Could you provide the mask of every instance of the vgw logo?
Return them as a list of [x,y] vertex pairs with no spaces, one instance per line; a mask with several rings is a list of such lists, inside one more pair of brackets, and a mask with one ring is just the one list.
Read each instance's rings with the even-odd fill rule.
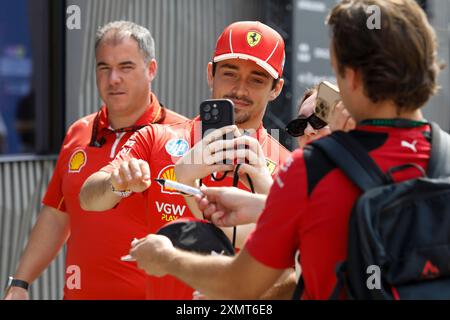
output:
[[157,210],[161,215],[161,220],[164,221],[168,222],[176,220],[180,217],[183,216],[185,209],[186,211],[186,206],[182,205],[178,205],[160,202],[157,201],[155,202]]

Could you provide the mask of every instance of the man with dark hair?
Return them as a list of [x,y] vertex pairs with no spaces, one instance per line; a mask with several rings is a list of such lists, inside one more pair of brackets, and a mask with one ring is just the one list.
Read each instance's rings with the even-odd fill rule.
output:
[[155,46],[150,31],[143,27],[127,21],[118,21],[109,23],[98,29],[95,42],[97,88],[104,103],[98,112],[79,119],[68,130],[54,172],[43,201],[43,206],[6,295],[6,299],[28,299],[28,284],[33,282],[51,262],[67,240],[67,246],[64,299],[146,299],[145,284],[146,275],[134,265],[122,263],[119,258],[132,240],[139,235],[143,236],[149,232],[145,214],[139,209],[145,206],[143,197],[139,195],[131,195],[125,199],[108,215],[108,219],[102,214],[83,210],[79,204],[78,195],[83,182],[92,173],[104,166],[115,157],[121,147],[135,131],[152,123],[168,124],[187,120],[188,119],[162,106],[151,89],[151,84],[157,73],[157,63],[155,59]]
[[[297,150],[281,169],[267,199],[260,195],[253,195],[225,197],[226,189],[219,196],[217,189],[204,190],[205,198],[198,201],[207,214],[222,216],[222,224],[228,221],[249,223],[263,210],[256,227],[238,257],[204,257],[175,249],[166,237],[150,235],[134,243],[130,253],[147,273],[159,276],[171,273],[212,298],[257,298],[274,283],[284,269],[293,265],[297,251],[301,252],[299,260],[304,281],[303,299],[328,299],[336,284],[335,266],[346,259],[349,217],[353,206],[362,191],[331,161],[316,148],[307,145],[304,150]],[[332,66],[336,74],[343,101],[350,114],[358,124],[357,129],[346,134],[357,139],[384,173],[391,167],[412,163],[426,170],[430,156],[430,125],[424,120],[420,109],[435,92],[439,67],[436,61],[437,52],[435,35],[423,11],[414,0],[342,0],[332,11],[328,20],[332,35],[331,48]],[[368,8],[373,5],[379,6],[381,14],[381,29],[368,29],[366,23],[370,15]],[[394,174],[394,181],[402,181],[420,176],[419,170],[409,167]]]

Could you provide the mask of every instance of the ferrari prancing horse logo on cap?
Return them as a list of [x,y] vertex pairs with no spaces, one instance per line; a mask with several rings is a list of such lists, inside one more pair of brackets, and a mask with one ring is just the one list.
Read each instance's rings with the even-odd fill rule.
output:
[[247,42],[251,48],[252,47],[256,46],[259,43],[262,38],[261,34],[258,34],[260,33],[253,31],[251,31],[247,33]]

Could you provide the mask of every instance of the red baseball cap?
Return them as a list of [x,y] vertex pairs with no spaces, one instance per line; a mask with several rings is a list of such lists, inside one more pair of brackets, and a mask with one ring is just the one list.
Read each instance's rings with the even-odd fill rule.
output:
[[245,59],[252,60],[264,69],[275,79],[277,79],[282,76],[285,59],[285,47],[284,40],[278,32],[266,25],[258,21],[240,21],[232,24],[225,28],[217,42],[213,61],[217,62],[230,59]]

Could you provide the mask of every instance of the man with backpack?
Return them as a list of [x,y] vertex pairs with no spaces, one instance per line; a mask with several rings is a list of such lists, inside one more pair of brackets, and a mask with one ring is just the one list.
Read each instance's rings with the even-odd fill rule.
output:
[[[425,121],[420,110],[437,90],[437,77],[439,70],[435,34],[423,11],[414,0],[342,0],[332,11],[328,18],[332,37],[330,47],[331,60],[343,101],[348,111],[358,124],[357,128],[349,133],[337,132],[295,152],[280,170],[268,197],[256,228],[237,257],[203,257],[175,249],[166,237],[150,235],[134,243],[130,253],[147,273],[159,276],[170,273],[213,298],[256,298],[276,281],[283,270],[293,265],[298,250],[303,284],[296,293],[303,299],[352,298],[450,298],[448,278],[450,261],[449,241],[450,211],[447,204],[450,199],[447,164],[450,160],[449,135]],[[224,223],[226,216],[235,223],[252,221],[246,215],[256,216],[265,200],[263,196],[236,194],[227,197],[228,188],[223,191],[203,189],[205,197],[196,199],[206,215]],[[380,29],[369,28],[368,22],[374,6],[380,10]]]

